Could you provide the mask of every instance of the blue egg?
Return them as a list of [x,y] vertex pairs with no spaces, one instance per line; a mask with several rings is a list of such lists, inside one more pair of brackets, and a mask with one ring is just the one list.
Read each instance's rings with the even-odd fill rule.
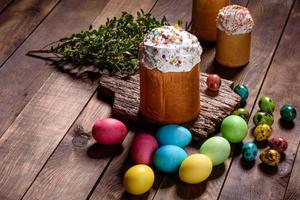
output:
[[256,157],[257,157],[258,151],[257,146],[252,142],[246,142],[248,143],[244,143],[242,147],[242,156],[245,161],[250,162],[255,161]]
[[167,145],[160,147],[155,153],[153,158],[153,162],[156,167],[160,170],[167,173],[177,172],[178,171],[180,166],[184,159],[188,156],[186,152],[181,148],[177,146],[173,145]]
[[158,131],[157,130],[156,137],[160,145],[175,145],[180,147],[184,147],[188,145],[191,141],[192,137],[192,135],[190,131],[184,127],[178,125],[172,124],[161,127]]

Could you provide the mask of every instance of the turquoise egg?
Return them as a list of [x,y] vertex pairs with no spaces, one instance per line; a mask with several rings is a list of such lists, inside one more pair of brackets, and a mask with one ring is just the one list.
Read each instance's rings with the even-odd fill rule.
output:
[[184,159],[188,156],[186,152],[181,148],[177,146],[173,145],[167,145],[160,147],[155,153],[153,158],[153,162],[156,167],[160,170],[167,173],[171,173],[176,172],[178,171],[180,166]]
[[192,137],[192,135],[190,131],[184,127],[178,125],[172,124],[161,127],[158,131],[157,130],[156,137],[158,141],[161,146],[166,145],[175,145],[180,147],[184,147],[188,145],[191,141]]
[[259,111],[258,113],[257,111],[253,118],[253,121],[256,126],[258,126],[260,124],[268,124],[270,126],[273,124],[274,120],[272,115],[268,113]]
[[285,120],[285,121],[289,121],[290,122],[294,120],[296,118],[297,114],[296,109],[292,106],[288,104],[286,104],[282,106],[280,110],[281,118]]
[[242,147],[242,156],[244,160],[248,162],[252,162],[255,161],[256,157],[257,157],[258,151],[257,146],[252,142],[246,142],[248,143],[244,143]]
[[244,85],[238,85],[234,88],[234,92],[238,94],[241,98],[241,102],[246,102],[248,98],[249,94],[249,92],[248,88]]

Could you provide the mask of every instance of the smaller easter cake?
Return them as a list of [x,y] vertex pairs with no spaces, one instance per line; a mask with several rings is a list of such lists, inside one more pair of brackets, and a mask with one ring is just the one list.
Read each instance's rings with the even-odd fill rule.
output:
[[153,30],[145,35],[143,43],[139,46],[140,74],[140,110],[143,116],[150,121],[157,123],[183,123],[191,120],[198,116],[200,109],[199,75],[200,69],[200,57],[202,49],[196,37],[188,32],[179,27],[169,26],[162,26]]
[[217,33],[217,38],[216,59],[219,63],[225,66],[232,67],[237,67],[242,66],[248,63],[250,58],[251,38],[251,34],[254,24],[252,17],[248,9],[244,7],[237,5],[231,5],[225,7],[220,10],[218,14],[216,19]]

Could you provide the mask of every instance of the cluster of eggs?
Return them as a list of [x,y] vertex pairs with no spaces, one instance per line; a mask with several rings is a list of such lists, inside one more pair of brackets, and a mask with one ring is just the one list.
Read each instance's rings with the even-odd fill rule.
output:
[[[271,98],[266,96],[262,96],[258,103],[260,110],[254,115],[253,120],[255,127],[253,135],[256,141],[260,142],[268,140],[268,144],[270,148],[261,152],[260,156],[260,160],[264,163],[271,166],[275,166],[279,164],[281,156],[287,148],[288,144],[284,138],[280,137],[270,137],[272,133],[272,125],[274,121],[273,117],[273,113],[275,109],[275,101]],[[252,142],[248,142],[243,144],[242,151],[242,156],[245,161],[250,162],[255,161],[258,151],[256,144]],[[293,121],[296,116],[296,111],[294,107],[290,105],[286,104],[281,107],[280,113],[283,120],[289,122]],[[234,90],[241,98],[241,102],[246,102],[249,95],[249,91],[247,87],[243,85],[237,85]],[[249,111],[245,108],[240,108],[236,110],[231,114],[239,116],[248,121]]]

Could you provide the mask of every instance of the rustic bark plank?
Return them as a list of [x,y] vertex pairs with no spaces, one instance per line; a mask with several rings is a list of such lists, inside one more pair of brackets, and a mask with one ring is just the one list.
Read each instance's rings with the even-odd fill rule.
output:
[[298,149],[296,157],[292,171],[287,189],[285,193],[284,200],[294,200],[298,198],[299,198],[300,194],[300,172],[300,142],[298,148]]
[[67,0],[60,3],[50,14],[28,39],[21,45],[0,69],[0,96],[0,136],[4,133],[24,107],[38,90],[53,71],[53,66],[49,66],[44,60],[33,58],[25,55],[28,50],[41,48],[46,45],[61,38],[62,37],[89,27],[89,26],[106,4],[108,0],[100,1],[90,0],[86,1],[78,0]]
[[26,39],[35,29],[48,15],[52,10],[59,2],[61,0],[29,0],[25,1],[16,1],[11,4],[0,16],[0,68],[5,61]]
[[[215,132],[219,123],[237,107],[240,101],[240,97],[234,93],[231,87],[233,82],[223,79],[221,87],[217,95],[215,94],[211,95],[206,89],[206,82],[207,74],[201,73],[200,78],[200,101],[201,109],[198,118],[189,123],[183,124],[186,127],[192,131],[195,139],[206,137],[211,133]],[[112,115],[117,118],[135,124],[143,124],[147,125],[146,120],[143,119],[139,112],[140,87],[139,86],[139,75],[136,75],[126,80],[121,80],[121,79],[109,76],[104,76],[100,78],[100,83],[103,92],[109,90],[113,91],[106,94],[110,95],[114,92],[113,98],[114,98]]]
[[[292,169],[300,139],[299,133],[300,128],[296,125],[300,123],[299,117],[292,123],[289,124],[280,122],[280,108],[283,104],[288,102],[294,105],[299,111],[299,101],[300,97],[299,92],[300,87],[299,80],[300,72],[298,68],[299,64],[300,46],[299,42],[300,26],[299,14],[300,12],[300,1],[295,1],[294,7],[291,15],[278,47],[259,96],[267,95],[273,98],[277,104],[274,114],[275,120],[273,127],[273,135],[281,136],[288,140],[289,146],[285,154],[284,161],[276,168],[269,168],[261,164],[258,159],[255,166],[250,169],[243,168],[240,161],[240,156],[236,157],[233,162],[221,194],[220,199],[230,199],[234,198],[241,199],[283,199]],[[250,133],[246,140],[254,141]],[[254,127],[253,121],[250,121],[250,128]],[[258,105],[256,105],[254,111],[259,110]],[[263,184],[263,187],[258,187],[259,184]],[[252,117],[255,115],[253,111]],[[246,183],[247,187],[242,183]],[[299,173],[296,168],[296,173]]]
[[[94,122],[98,119],[110,116],[111,106],[100,101],[94,92],[95,90],[84,91],[85,94],[93,96],[90,102],[86,101],[82,96],[74,97],[85,101],[82,105],[88,104],[79,117],[74,123],[61,142],[53,153],[25,195],[23,199],[82,199],[87,198],[97,181],[108,165],[115,154],[119,154],[122,149],[129,148],[128,144],[113,146],[97,145],[90,135],[82,134],[78,134],[77,127],[82,127],[85,132],[89,132]],[[114,15],[118,15],[123,11],[127,11],[131,13],[136,13],[141,7],[145,12],[150,10],[157,0],[138,1],[126,0],[121,1],[117,0],[112,0],[105,6],[104,11],[108,9],[112,9],[117,2],[122,5],[109,14],[106,12],[102,12],[93,23],[94,26],[108,17],[114,17]],[[57,133],[57,137],[62,137],[66,133],[62,131]],[[41,150],[46,153],[54,150],[49,148]],[[77,110],[74,110],[74,116],[78,115]],[[63,89],[69,90],[68,86]]]

